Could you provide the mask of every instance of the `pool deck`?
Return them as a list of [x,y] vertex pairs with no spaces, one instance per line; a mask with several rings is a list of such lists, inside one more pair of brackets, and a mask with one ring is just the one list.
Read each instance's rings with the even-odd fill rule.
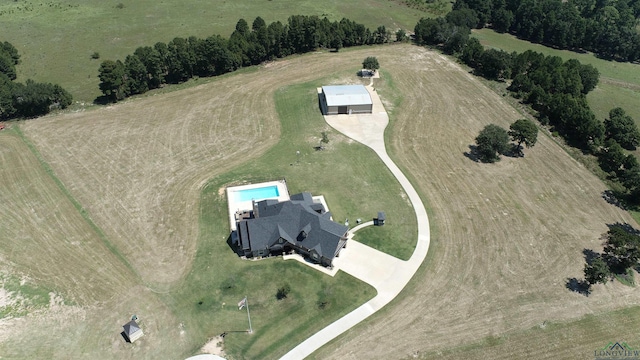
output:
[[[290,196],[288,190],[285,180],[274,181],[251,184],[229,187],[226,188],[228,203],[228,209],[231,232],[236,231],[236,219],[235,215],[238,211],[253,210],[252,200],[258,201],[266,199],[276,199],[280,202],[290,200]],[[277,197],[258,198],[245,201],[236,201],[236,193],[242,191],[253,189],[261,188],[277,186],[279,196]]]

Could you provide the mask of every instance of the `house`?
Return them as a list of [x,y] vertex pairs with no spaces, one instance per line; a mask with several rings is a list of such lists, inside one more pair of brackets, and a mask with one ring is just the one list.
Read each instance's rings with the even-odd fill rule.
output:
[[131,344],[144,335],[142,330],[135,320],[131,320],[131,321],[124,325],[123,326],[124,330],[124,334]]
[[322,110],[324,115],[347,114],[372,113],[372,100],[370,95],[366,88],[362,85],[339,85],[337,86],[323,86],[320,97]]
[[310,193],[306,192],[292,195],[288,201],[280,201],[273,199],[268,199],[253,203],[253,210],[238,219],[237,226],[237,244],[246,258],[277,255],[294,251],[316,263],[330,267],[333,260],[346,244],[348,227],[337,223],[331,220],[331,215],[320,202],[315,202]]

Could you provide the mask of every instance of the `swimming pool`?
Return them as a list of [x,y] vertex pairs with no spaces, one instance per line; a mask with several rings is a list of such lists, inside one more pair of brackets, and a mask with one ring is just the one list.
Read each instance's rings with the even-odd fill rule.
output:
[[272,185],[274,186],[269,186],[235,191],[237,195],[236,196],[236,201],[247,201],[254,200],[258,201],[260,200],[279,197],[279,191],[277,185]]

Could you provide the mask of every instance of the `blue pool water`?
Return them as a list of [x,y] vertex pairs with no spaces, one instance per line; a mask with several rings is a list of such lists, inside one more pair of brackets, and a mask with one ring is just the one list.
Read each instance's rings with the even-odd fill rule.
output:
[[265,187],[249,189],[237,191],[237,201],[246,201],[255,200],[257,201],[270,198],[275,198],[279,196],[279,193],[277,185],[272,185],[274,186],[269,186]]

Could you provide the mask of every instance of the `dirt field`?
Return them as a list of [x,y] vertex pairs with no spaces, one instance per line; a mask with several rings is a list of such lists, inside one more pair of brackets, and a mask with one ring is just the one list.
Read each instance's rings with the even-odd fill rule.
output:
[[[547,321],[567,320],[636,303],[640,296],[635,289],[617,284],[598,286],[589,298],[566,290],[565,282],[568,277],[582,277],[582,248],[598,248],[600,235],[607,230],[606,224],[618,221],[634,222],[628,214],[605,202],[600,195],[605,188],[599,180],[566,154],[550,137],[540,134],[537,146],[526,150],[524,159],[505,158],[495,165],[477,164],[464,155],[480,129],[491,122],[506,127],[520,116],[497,95],[489,91],[476,79],[437,53],[406,46],[394,54],[377,52],[382,68],[392,75],[394,88],[405,96],[402,105],[392,113],[391,152],[396,161],[411,174],[430,208],[434,242],[426,264],[414,279],[408,291],[391,308],[350,332],[346,337],[321,352],[316,358],[356,359],[365,358],[401,358],[421,354],[437,354],[438,350],[476,342],[483,338],[519,329],[527,329]],[[587,357],[596,345],[587,343],[584,350]],[[383,97],[394,89],[378,86]],[[545,351],[544,344],[525,344]],[[579,339],[569,339],[568,343],[579,343]],[[401,63],[405,66],[388,66]]]
[[[365,56],[378,56],[383,70],[392,76],[392,83],[376,85],[384,99],[397,90],[404,95],[403,103],[391,112],[391,154],[427,200],[434,229],[429,259],[400,300],[323,351],[317,357],[350,358],[398,358],[478,341],[484,337],[607,310],[637,302],[640,295],[631,288],[615,284],[597,288],[590,298],[565,290],[566,277],[581,277],[583,247],[596,248],[608,222],[632,221],[629,216],[600,198],[604,186],[544,135],[521,159],[505,158],[495,166],[475,163],[464,155],[480,128],[491,122],[506,126],[520,116],[470,75],[436,53],[406,44],[295,57],[271,64],[258,71],[234,75],[187,90],[140,99],[102,109],[31,120],[20,125],[71,194],[83,206],[96,225],[134,268],[143,283],[158,292],[177,286],[189,270],[195,252],[198,227],[198,200],[203,182],[251,158],[258,157],[279,139],[279,126],[273,103],[273,93],[278,87],[323,77],[343,70],[357,70]],[[94,348],[107,357],[148,357],[183,353],[179,320],[145,286],[129,287],[116,298],[106,299],[103,307],[84,307],[85,318],[102,321],[94,328],[77,319],[64,327],[86,332],[87,342],[74,345],[72,337],[56,336],[48,343],[57,350],[42,354],[63,356],[62,349]],[[123,353],[116,335],[109,333],[120,320],[117,315],[135,307],[155,312],[148,326],[159,335],[145,345],[149,351],[134,347],[135,352]],[[61,219],[60,228],[44,229],[42,237],[60,240],[72,221]],[[3,221],[4,228],[27,227],[19,215]],[[54,320],[33,321],[41,332],[58,328]],[[38,216],[29,215],[30,204],[25,204],[21,216],[37,222]],[[2,180],[3,191],[24,191],[24,182],[13,190]],[[59,202],[52,200],[45,209],[54,211]],[[13,141],[11,136],[2,135],[2,146]],[[28,348],[29,337],[15,345]],[[50,283],[68,281],[52,276]],[[114,287],[130,284],[114,280]],[[104,268],[121,268],[117,262]],[[34,267],[25,259],[25,270]]]

